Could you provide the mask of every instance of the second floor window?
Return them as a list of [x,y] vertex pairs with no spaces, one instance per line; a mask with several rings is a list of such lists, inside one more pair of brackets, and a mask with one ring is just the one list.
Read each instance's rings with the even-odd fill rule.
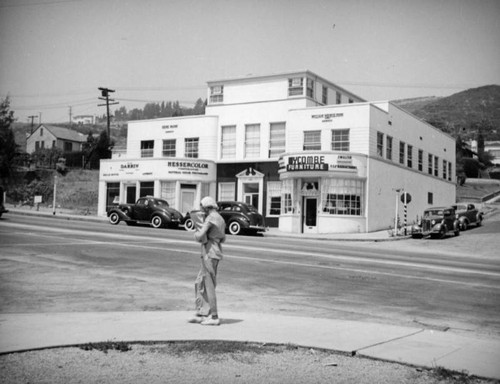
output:
[[419,149],[418,152],[418,169],[419,171],[423,171],[423,151]]
[[245,158],[255,158],[260,156],[260,124],[249,124],[245,126]]
[[303,150],[306,151],[321,150],[321,132],[322,131],[319,130],[315,131],[304,131],[304,137]]
[[269,152],[269,158],[277,157],[281,154],[285,152],[286,139],[285,122],[281,123],[271,123],[270,126]]
[[311,79],[307,78],[307,87],[306,92],[308,97],[313,98],[314,98],[314,81]]
[[340,92],[336,91],[336,104],[341,104],[342,102],[342,96]]
[[386,157],[388,160],[392,160],[392,147],[393,139],[391,136],[387,136],[386,139]]
[[154,153],[154,141],[152,140],[147,140],[145,141],[141,141],[141,157],[153,157]]
[[399,147],[399,162],[400,164],[404,164],[405,160],[405,143],[401,141]]
[[440,157],[436,156],[434,158],[434,176],[438,177],[439,175],[439,158]]
[[223,126],[222,129],[221,152],[221,159],[236,158],[236,126]]
[[190,158],[198,158],[199,156],[199,138],[185,138],[185,157]]
[[413,147],[410,145],[408,145],[407,148],[407,167],[412,168],[413,166]]
[[322,102],[324,105],[328,104],[328,88],[324,86],[322,88]]
[[210,87],[210,103],[222,103],[223,101],[223,89],[224,89],[222,85],[218,86],[216,86]]
[[432,175],[433,171],[433,156],[432,154],[428,154],[428,174]]
[[350,146],[349,129],[340,129],[336,130],[332,130],[331,150],[338,151],[348,151],[350,150]]
[[165,157],[175,157],[176,155],[176,140],[174,139],[170,139],[168,140],[163,140],[163,147],[162,156]]
[[380,132],[377,132],[377,155],[382,157],[383,156],[384,148],[384,134]]

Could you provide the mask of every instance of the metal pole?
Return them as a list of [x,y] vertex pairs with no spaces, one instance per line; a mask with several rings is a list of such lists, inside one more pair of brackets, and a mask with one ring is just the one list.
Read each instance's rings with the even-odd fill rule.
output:
[[395,238],[397,235],[397,231],[398,213],[399,209],[398,205],[399,199],[399,189],[397,189],[396,192],[396,209],[395,216],[394,233]]
[[56,199],[57,181],[57,175],[55,175],[54,178],[54,184],[53,201],[53,215],[57,214],[56,213]]

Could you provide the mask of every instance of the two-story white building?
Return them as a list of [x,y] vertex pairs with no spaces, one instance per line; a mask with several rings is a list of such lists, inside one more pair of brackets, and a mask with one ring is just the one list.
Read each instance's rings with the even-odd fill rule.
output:
[[[220,200],[236,200],[251,203],[265,216],[267,225],[295,233],[312,232],[316,233],[369,232],[388,228],[394,225],[397,201],[401,220],[405,211],[409,222],[429,206],[455,203],[455,143],[454,139],[388,102],[368,102],[309,71],[288,73],[208,82],[208,103],[205,116],[159,119],[129,123],[127,151],[119,157],[101,162],[101,177],[99,213],[103,214],[116,194],[120,201],[130,201],[148,193],[165,198],[184,213],[197,206],[202,196],[209,194]],[[174,167],[194,158],[198,164],[207,164],[207,174],[179,170]],[[403,192],[411,194],[411,202],[404,208],[398,199]],[[186,149],[193,141],[197,141],[198,149],[195,156]],[[176,151],[164,150],[174,142]],[[190,198],[185,192],[191,189]]]

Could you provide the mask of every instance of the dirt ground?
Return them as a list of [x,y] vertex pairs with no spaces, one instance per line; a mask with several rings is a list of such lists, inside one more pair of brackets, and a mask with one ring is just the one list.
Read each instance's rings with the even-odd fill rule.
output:
[[88,345],[81,347],[35,351],[0,356],[0,383],[44,383],[59,384],[82,383],[146,383],[150,384],[163,383],[267,383],[345,383],[370,384],[374,383],[397,384],[472,383],[483,384],[495,382],[438,369],[428,370],[398,364],[342,355],[333,352],[287,346],[270,346],[254,344],[208,341],[204,342],[181,342],[175,343],[108,345]]

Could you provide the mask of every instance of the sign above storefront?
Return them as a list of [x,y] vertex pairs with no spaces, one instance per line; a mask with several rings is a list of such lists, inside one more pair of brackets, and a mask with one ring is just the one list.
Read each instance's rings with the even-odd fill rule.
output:
[[154,178],[163,179],[161,178],[171,179],[173,178],[179,180],[183,179],[196,180],[215,179],[215,166],[214,162],[195,159],[171,159],[158,159],[131,161],[106,161],[101,163],[101,177],[105,178],[125,180],[137,180]]
[[314,154],[306,155],[302,154],[298,155],[286,155],[279,159],[279,173],[288,172],[298,172],[302,171],[321,172],[328,172],[359,173],[360,167],[363,168],[364,163],[360,156],[348,154],[324,153],[326,154]]

